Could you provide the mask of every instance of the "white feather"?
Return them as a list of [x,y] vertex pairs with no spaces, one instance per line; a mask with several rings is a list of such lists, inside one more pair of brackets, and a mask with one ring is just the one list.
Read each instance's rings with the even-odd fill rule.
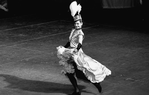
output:
[[76,4],[78,3],[75,1],[73,1],[70,5],[69,7],[71,12],[71,15],[74,17],[77,12],[80,13],[81,12],[81,8],[82,8],[80,4]]

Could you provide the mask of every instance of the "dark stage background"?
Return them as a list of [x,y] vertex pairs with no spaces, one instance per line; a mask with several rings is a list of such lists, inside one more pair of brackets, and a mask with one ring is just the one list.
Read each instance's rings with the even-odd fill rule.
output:
[[[137,5],[135,7],[129,8],[116,8],[112,9],[106,8],[106,9],[102,7],[102,0],[79,0],[77,1],[81,2],[82,7],[82,11],[81,13],[84,21],[89,22],[94,22],[102,24],[114,24],[119,25],[134,26],[138,25],[137,26],[145,28],[145,24],[147,21],[147,4],[145,0],[143,0],[143,4]],[[7,12],[0,10],[1,18],[4,18],[16,16],[29,15],[41,16],[41,17],[49,19],[67,19],[72,20],[72,17],[70,16],[69,5],[72,0],[8,0],[8,7],[9,11]]]
[[[68,41],[69,35],[74,23],[69,11],[69,7],[70,1],[68,0],[8,0],[8,7],[9,11],[7,12],[0,9],[0,95],[69,95],[73,90],[72,85],[64,75],[60,73],[63,68],[59,64],[59,59],[57,58],[56,47],[60,45],[65,45]],[[146,7],[147,3],[145,2],[141,5],[129,8],[116,8],[112,9],[108,8],[102,8],[101,0],[82,0],[81,4],[83,8],[81,14],[84,22],[83,27],[83,31],[85,35],[85,38],[83,42],[83,49],[84,53],[96,60],[100,62],[112,71],[112,75],[106,78],[101,84],[103,91],[102,95],[149,95],[149,37],[146,25],[147,25],[147,11]],[[82,81],[78,81],[79,86],[82,92],[81,95],[99,95],[97,89],[91,84],[86,83]],[[111,1],[119,1],[117,0],[111,0]],[[105,0],[106,1],[110,1],[110,0]]]

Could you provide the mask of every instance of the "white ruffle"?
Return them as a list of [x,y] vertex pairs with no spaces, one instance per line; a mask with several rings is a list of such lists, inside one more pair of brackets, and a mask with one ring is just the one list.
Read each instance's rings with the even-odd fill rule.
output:
[[[96,83],[101,82],[106,78],[104,77],[111,75],[111,71],[105,66],[103,65],[99,62],[94,59],[93,59],[85,54],[82,50],[81,48],[78,52],[79,53],[74,53],[73,50],[75,49],[67,49],[62,46],[60,46],[56,49],[58,49],[58,52],[56,53],[63,55],[61,56],[65,56],[67,55],[72,56],[73,60],[76,62],[77,66],[78,69],[83,71],[83,72],[86,76],[92,83]],[[63,60],[66,58],[64,57],[63,57],[64,59]]]

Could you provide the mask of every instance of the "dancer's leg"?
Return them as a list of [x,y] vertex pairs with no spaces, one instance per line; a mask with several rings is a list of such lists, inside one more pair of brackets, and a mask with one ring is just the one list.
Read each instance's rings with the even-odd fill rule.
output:
[[81,95],[80,92],[79,88],[78,87],[77,81],[74,75],[75,74],[67,73],[66,74],[66,75],[70,81],[74,88],[74,91],[72,95]]
[[93,83],[93,84],[98,90],[100,94],[102,92],[102,88],[100,84],[101,83]]

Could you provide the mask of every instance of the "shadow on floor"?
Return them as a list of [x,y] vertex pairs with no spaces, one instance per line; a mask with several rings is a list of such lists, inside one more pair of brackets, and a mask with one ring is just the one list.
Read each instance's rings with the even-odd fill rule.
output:
[[[49,93],[63,93],[67,94],[72,93],[73,89],[72,85],[64,84],[49,82],[37,81],[24,79],[14,76],[2,74],[0,74],[0,77],[2,77],[6,79],[2,80],[10,84],[4,88],[17,89],[28,91],[36,92]],[[83,86],[79,85],[79,86],[81,90],[86,88],[84,87],[86,86]],[[85,92],[84,90],[83,92]]]

